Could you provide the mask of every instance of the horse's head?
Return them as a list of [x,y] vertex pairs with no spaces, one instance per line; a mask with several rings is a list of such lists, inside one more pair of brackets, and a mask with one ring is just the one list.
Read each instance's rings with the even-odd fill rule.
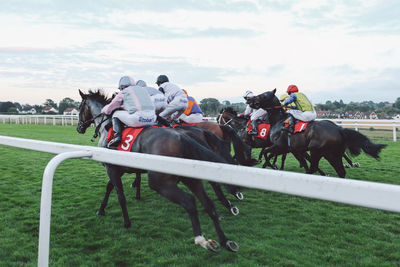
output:
[[82,100],[79,107],[79,120],[77,126],[77,132],[81,134],[85,133],[87,128],[92,122],[93,115],[92,114],[90,108],[88,104],[88,95],[83,93],[79,88],[79,92],[82,98]]
[[279,99],[275,96],[276,91],[276,87],[274,90],[265,92],[250,99],[246,102],[250,105],[250,107],[257,109],[261,108],[266,109],[270,109],[280,105]]
[[229,123],[233,118],[237,116],[237,112],[231,107],[227,107],[222,109],[221,109],[220,113],[217,117],[217,121],[220,125],[224,125],[229,124]]
[[93,123],[96,118],[100,113],[101,108],[110,101],[105,97],[104,93],[99,90],[94,92],[89,90],[88,95],[79,90],[80,96],[83,98],[79,107],[79,118],[77,128],[78,133],[84,134],[89,126]]

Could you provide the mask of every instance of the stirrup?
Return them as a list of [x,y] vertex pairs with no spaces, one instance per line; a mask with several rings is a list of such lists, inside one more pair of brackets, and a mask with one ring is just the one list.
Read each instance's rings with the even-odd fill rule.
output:
[[122,141],[120,137],[119,139],[118,137],[113,139],[107,144],[107,148],[114,148],[118,147],[118,146],[121,142]]

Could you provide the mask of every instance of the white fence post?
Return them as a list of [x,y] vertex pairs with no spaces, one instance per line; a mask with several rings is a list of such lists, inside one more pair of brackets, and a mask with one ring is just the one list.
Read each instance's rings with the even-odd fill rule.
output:
[[393,141],[396,142],[397,140],[397,133],[396,124],[397,123],[393,122]]
[[38,266],[48,266],[49,254],[50,232],[51,207],[52,195],[52,188],[54,173],[58,165],[64,160],[74,158],[91,157],[92,152],[88,151],[74,151],[72,152],[66,152],[59,154],[52,159],[47,165],[44,172],[43,177],[41,198],[40,213],[39,239],[38,252]]

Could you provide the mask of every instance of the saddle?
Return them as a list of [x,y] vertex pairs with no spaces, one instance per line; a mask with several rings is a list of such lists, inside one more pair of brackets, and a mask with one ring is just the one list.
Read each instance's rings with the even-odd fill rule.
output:
[[[260,123],[259,123],[257,127],[258,127],[258,134],[254,136],[256,137],[265,140],[267,140],[269,131],[270,131],[271,126],[272,125],[266,122],[262,122]],[[253,128],[253,126],[251,124],[251,120],[249,119],[247,128],[247,132],[250,132]]]
[[[307,126],[308,126],[309,122],[299,121],[297,120],[295,123],[295,125],[293,133],[298,133],[303,131],[306,130]],[[285,126],[286,128],[290,126],[289,125],[288,120],[285,121]]]

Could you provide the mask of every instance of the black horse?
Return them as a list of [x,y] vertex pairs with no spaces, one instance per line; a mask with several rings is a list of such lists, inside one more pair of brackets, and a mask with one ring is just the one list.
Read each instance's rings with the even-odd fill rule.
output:
[[[237,116],[237,112],[231,107],[228,107],[221,110],[217,118],[218,122],[223,125],[228,125],[235,129],[242,138],[250,145],[255,148],[262,148],[259,154],[258,161],[262,161],[261,160],[264,155],[265,161],[262,168],[269,167],[274,169],[278,169],[276,163],[278,155],[271,153],[267,154],[266,149],[272,145],[270,138],[269,131],[268,134],[267,139],[263,139],[247,134],[248,120],[245,118]],[[344,152],[343,157],[347,162],[344,167],[348,168],[355,167],[359,167],[360,165],[358,162],[354,163]],[[282,151],[281,160],[281,165],[280,170],[284,170],[284,165],[287,154]],[[303,157],[310,162],[310,157],[308,153],[301,155],[294,155],[298,157]],[[326,175],[323,171],[318,168],[317,171],[322,175]],[[272,164],[269,162],[273,158]],[[308,168],[306,165],[305,167],[306,171]],[[302,163],[300,159],[300,163]],[[268,123],[267,121],[264,122]]]
[[[221,244],[230,251],[238,251],[238,247],[237,243],[228,239],[225,235],[220,225],[215,207],[212,201],[207,195],[201,180],[189,178],[168,174],[148,171],[148,183],[151,188],[169,200],[183,207],[187,212],[191,220],[195,240],[195,244],[198,244],[207,249],[215,251],[219,248],[218,242],[211,240],[206,240],[202,235],[197,209],[194,196],[180,189],[177,185],[180,181],[198,198],[207,213],[213,222]],[[170,128],[152,127],[148,127],[143,129],[137,137],[132,147],[131,152],[135,152],[158,155],[210,161],[224,163],[228,163],[225,159],[188,136],[175,130]],[[79,119],[77,130],[79,133],[84,134],[88,126],[93,122],[98,126],[100,135],[99,146],[105,147],[107,143],[105,125],[101,124],[102,120],[99,116],[101,110],[110,100],[105,97],[100,91],[92,92],[85,94],[79,90],[82,100],[79,110]],[[124,173],[130,173],[138,171],[130,168],[108,164],[104,164],[110,180],[107,185],[107,191],[111,192],[115,187],[124,218],[124,226],[127,228],[131,226],[131,222],[127,212],[126,201],[123,189],[121,178]],[[98,212],[101,216],[105,214],[104,210],[106,203],[103,201]]]
[[[342,128],[327,119],[320,121],[310,121],[305,131],[291,135],[291,153],[301,153],[310,152],[310,168],[306,173],[313,173],[317,171],[320,159],[323,157],[330,163],[337,173],[339,177],[345,177],[346,172],[342,162],[342,158],[347,148],[352,155],[359,155],[362,149],[367,154],[377,159],[381,150],[387,145],[383,144],[374,144],[364,135],[354,130]],[[271,128],[270,132],[273,145],[265,150],[265,153],[273,153],[277,154],[288,151],[287,142],[287,132],[281,130],[285,127],[284,122],[287,118],[287,114],[282,107],[280,101],[275,95],[276,89],[258,95],[249,101],[250,106],[254,108],[262,108],[268,111]]]

